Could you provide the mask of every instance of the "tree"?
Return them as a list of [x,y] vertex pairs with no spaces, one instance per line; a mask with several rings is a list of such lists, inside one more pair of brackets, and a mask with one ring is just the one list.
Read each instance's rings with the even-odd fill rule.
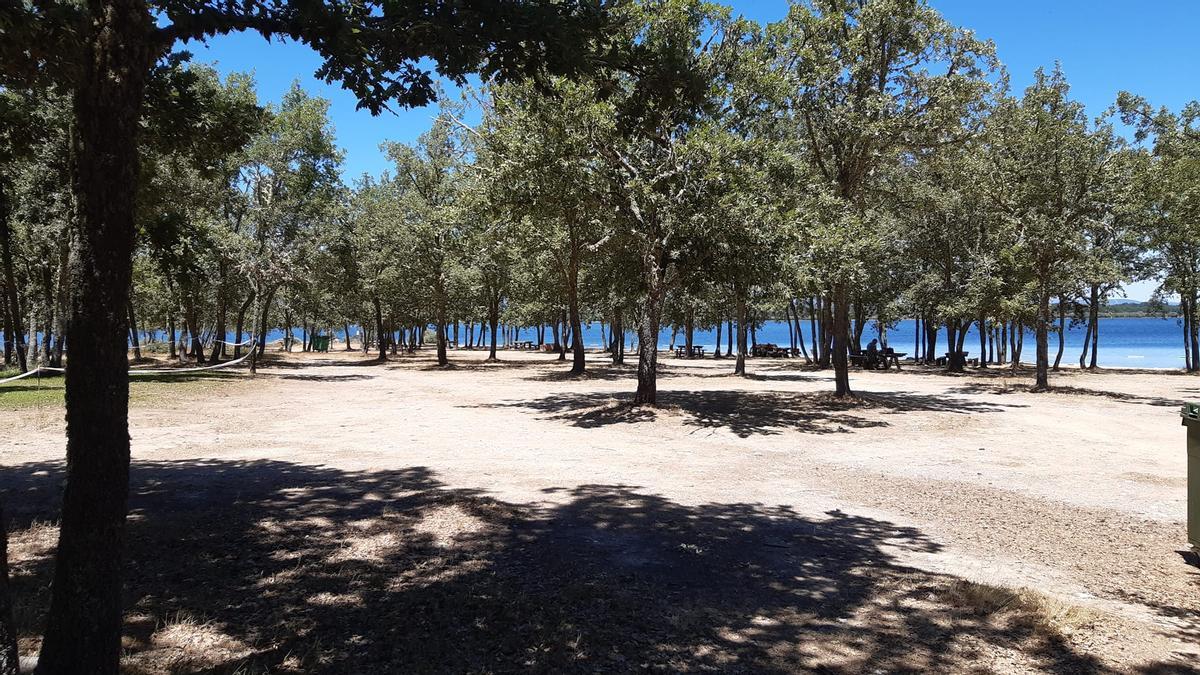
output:
[[837,396],[850,396],[847,353],[849,341],[851,302],[858,273],[855,254],[870,236],[877,217],[871,213],[870,195],[878,169],[901,155],[967,139],[989,87],[986,77],[995,62],[991,45],[977,40],[970,32],[955,28],[922,0],[833,0],[793,5],[787,18],[767,29],[777,68],[791,81],[790,93],[777,103],[781,111],[794,119],[795,133],[805,141],[805,156],[822,178],[819,213],[826,214],[811,237],[821,279],[832,304],[832,350]]
[[[0,46],[0,85],[51,78],[72,92],[74,193],[77,210],[75,251],[70,272],[72,296],[67,336],[71,349],[66,386],[68,465],[52,599],[39,664],[40,673],[116,672],[119,661],[121,557],[128,487],[129,449],[125,347],[138,180],[137,138],[150,70],[175,44],[240,30],[254,30],[266,37],[287,37],[310,45],[326,60],[317,75],[342,82],[368,109],[379,113],[391,100],[402,105],[422,105],[434,97],[432,78],[418,63],[425,58],[437,64],[441,74],[461,82],[470,71],[502,76],[530,73],[543,64],[564,71],[583,64],[589,52],[581,44],[600,21],[601,2],[578,2],[470,0],[452,5],[432,0],[411,3],[369,2],[290,3],[261,0],[242,3],[123,0],[96,0],[86,3],[5,3],[0,8],[6,38]],[[408,29],[419,20],[423,30]]]
[[1197,243],[1200,239],[1200,102],[1194,100],[1177,113],[1164,108],[1154,109],[1144,99],[1122,91],[1116,103],[1124,123],[1134,125],[1136,142],[1151,141],[1150,155],[1135,172],[1131,194],[1135,217],[1143,223],[1142,232],[1150,246],[1149,266],[1160,283],[1155,295],[1162,300],[1178,295],[1180,305],[1187,371],[1200,372],[1200,247]]
[[1019,290],[1033,316],[1036,340],[1036,392],[1049,389],[1049,358],[1048,337],[1052,325],[1051,298],[1062,296],[1078,276],[1074,267],[1084,256],[1083,230],[1089,221],[1103,217],[1098,196],[1117,143],[1109,127],[1091,130],[1082,105],[1068,98],[1069,86],[1058,68],[1048,74],[1040,69],[1035,73],[1035,80],[1019,101],[1006,99],[989,119],[989,195],[1014,232],[1012,255],[1018,263],[1023,286]]

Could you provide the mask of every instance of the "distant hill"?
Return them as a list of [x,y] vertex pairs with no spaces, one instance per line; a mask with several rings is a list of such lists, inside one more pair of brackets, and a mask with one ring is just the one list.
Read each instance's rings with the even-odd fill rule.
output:
[[1178,304],[1154,305],[1149,302],[1125,299],[1110,299],[1107,306],[1101,309],[1101,315],[1112,317],[1163,316],[1163,315],[1172,316],[1177,315],[1179,309]]

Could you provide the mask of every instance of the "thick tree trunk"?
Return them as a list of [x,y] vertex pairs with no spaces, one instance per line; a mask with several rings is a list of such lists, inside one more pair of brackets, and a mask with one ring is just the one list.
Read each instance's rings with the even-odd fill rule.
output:
[[13,613],[13,606],[9,581],[7,557],[7,524],[4,517],[3,506],[0,503],[0,675],[18,675],[19,655],[17,648],[17,633]]
[[1049,387],[1049,366],[1048,339],[1049,327],[1052,320],[1049,297],[1049,293],[1042,293],[1039,300],[1038,315],[1035,327],[1036,349],[1036,379],[1033,391],[1047,391]]
[[657,350],[663,300],[666,293],[663,264],[663,251],[659,245],[646,253],[643,262],[643,272],[646,285],[646,296],[638,332],[638,345],[639,357],[637,373],[638,382],[633,405],[648,405],[653,406],[657,404]]
[[0,316],[3,320],[3,324],[0,328],[4,333],[3,339],[4,361],[5,367],[9,366],[13,363],[14,359],[13,321],[9,311],[7,286],[2,278],[0,278],[0,291],[3,295],[0,298]]
[[497,347],[497,336],[499,321],[499,299],[498,294],[494,294],[490,300],[489,307],[490,343],[488,361],[494,361],[498,360]]
[[818,302],[818,309],[820,316],[818,327],[820,334],[820,358],[818,362],[821,368],[830,368],[832,360],[833,338],[836,331],[833,325],[832,302],[829,297],[819,297]]
[[0,261],[3,267],[6,313],[7,323],[5,327],[6,353],[10,349],[15,353],[20,371],[27,372],[28,366],[25,349],[18,292],[15,277],[11,247],[11,235],[9,223],[10,206],[2,185],[0,185]]
[[948,355],[947,362],[947,372],[963,373],[965,364],[957,348],[959,341],[959,332],[960,320],[956,319],[951,319],[946,322]]
[[572,337],[572,367],[569,373],[574,376],[582,375],[586,368],[586,359],[577,289],[573,282],[568,288],[569,315]]
[[72,151],[78,232],[71,270],[71,318],[66,327],[71,356],[65,384],[67,444],[66,474],[57,553],[50,603],[38,666],[38,673],[117,673],[121,648],[122,557],[129,486],[128,374],[126,306],[131,281],[138,160],[137,137],[145,76],[157,55],[151,52],[153,21],[141,0],[94,0],[89,3],[91,26],[83,41],[80,76],[73,96],[74,129]]
[[1200,370],[1200,326],[1197,321],[1197,299],[1194,289],[1190,294],[1188,302],[1188,309],[1190,317],[1189,325],[1191,341],[1191,357],[1193,370]]

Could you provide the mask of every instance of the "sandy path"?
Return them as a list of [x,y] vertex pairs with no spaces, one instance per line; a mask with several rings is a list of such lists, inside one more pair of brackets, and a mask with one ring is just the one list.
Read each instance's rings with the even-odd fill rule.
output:
[[[948,376],[918,372],[854,374],[854,385],[869,403],[849,407],[828,399],[829,377],[779,364],[752,362],[753,379],[728,378],[729,362],[668,362],[660,382],[661,412],[633,411],[620,404],[632,386],[629,372],[597,366],[585,380],[564,380],[547,356],[505,354],[506,363],[485,366],[477,353],[455,353],[458,366],[442,372],[421,357],[381,366],[343,355],[295,355],[254,382],[237,382],[215,396],[208,392],[198,413],[186,401],[135,409],[132,420],[135,461],[274,459],[359,472],[424,466],[449,487],[474,489],[512,504],[567,504],[578,485],[618,486],[687,506],[750,504],[784,508],[810,519],[848,514],[917,529],[937,544],[936,551],[898,545],[889,551],[912,568],[1008,587],[1027,586],[1103,612],[1108,619],[1080,640],[1085,650],[1121,666],[1162,659],[1180,667],[1200,657],[1200,574],[1185,562],[1185,455],[1176,402],[1200,396],[1200,386],[1194,378],[1157,374],[1064,374],[1056,379],[1063,392],[1039,396],[1022,391],[1025,378]],[[44,420],[19,431],[3,462],[15,464],[52,459],[61,453],[61,430]]]

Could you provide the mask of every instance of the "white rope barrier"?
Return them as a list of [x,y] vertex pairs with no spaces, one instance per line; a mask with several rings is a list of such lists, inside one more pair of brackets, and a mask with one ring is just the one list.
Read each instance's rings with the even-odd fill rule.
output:
[[[144,369],[132,369],[128,371],[129,376],[202,372],[228,368],[241,363],[254,354],[254,350],[252,346],[244,355],[236,359],[222,363],[209,366],[186,368]],[[37,375],[43,372],[60,373],[65,373],[65,368],[38,367],[20,375],[0,380],[1,385]],[[252,345],[256,341],[252,339],[244,342],[233,344],[233,346],[241,346]]]
[[[185,373],[189,373],[209,371],[227,368],[238,364],[244,361],[255,352],[252,346],[244,355],[236,359],[215,365],[199,367],[185,368],[145,369],[131,369],[128,375],[162,374]],[[254,339],[248,341],[234,346],[239,346],[254,343]]]

